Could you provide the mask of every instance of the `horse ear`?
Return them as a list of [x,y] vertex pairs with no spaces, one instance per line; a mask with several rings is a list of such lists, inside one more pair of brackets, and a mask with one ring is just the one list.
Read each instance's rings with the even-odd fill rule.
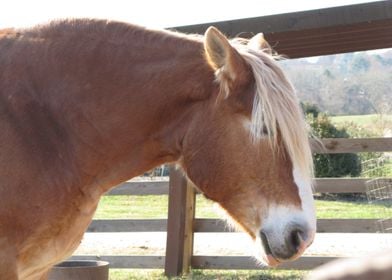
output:
[[219,30],[214,27],[209,27],[206,32],[205,35],[204,47],[207,60],[211,67],[215,70],[221,70],[231,81],[235,81],[236,79],[240,78],[240,74],[245,72],[246,64],[244,60],[234,47],[232,47],[228,40]]
[[266,41],[264,36],[263,33],[258,33],[250,39],[248,43],[248,47],[251,49],[258,50],[264,50],[262,51],[269,53],[267,54],[272,54],[272,49],[269,43]]

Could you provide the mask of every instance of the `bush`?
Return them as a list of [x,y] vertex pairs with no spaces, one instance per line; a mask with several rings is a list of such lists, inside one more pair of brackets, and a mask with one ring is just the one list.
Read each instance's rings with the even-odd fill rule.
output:
[[[359,176],[361,172],[361,164],[360,159],[357,154],[348,153],[346,154],[317,154],[314,156],[315,170],[315,177],[332,177],[355,176]],[[311,114],[306,115],[314,135],[320,138],[349,138],[350,136],[344,128],[338,128],[334,125],[326,114],[319,113],[315,117],[314,109],[312,108]]]

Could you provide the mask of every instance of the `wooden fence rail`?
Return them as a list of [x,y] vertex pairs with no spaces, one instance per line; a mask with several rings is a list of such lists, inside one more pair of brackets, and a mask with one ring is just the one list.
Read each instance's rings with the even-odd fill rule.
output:
[[[315,192],[320,193],[362,193],[366,192],[366,186],[365,184],[368,179],[364,178],[319,178],[315,180]],[[109,192],[107,195],[165,195],[169,194],[169,181],[161,181],[159,182],[126,182]]]
[[392,137],[387,137],[383,138],[360,138],[356,139],[340,138],[326,138],[321,140],[325,148],[321,148],[318,144],[313,144],[313,151],[316,153],[326,153],[330,154],[339,153],[348,153],[371,152],[381,152],[392,151]]
[[[87,232],[166,232],[168,224],[166,219],[119,219],[117,220],[94,220],[90,225]],[[317,232],[322,233],[376,233],[377,231],[376,223],[377,219],[319,219],[317,223]],[[193,232],[197,233],[202,232],[234,232],[226,225],[225,221],[218,219],[213,219],[195,218],[192,225]]]
[[172,28],[181,32],[194,33],[204,33],[207,28],[212,25],[217,27],[229,36],[234,37],[238,36],[247,37],[262,32],[267,40],[277,52],[291,58],[296,58],[376,49],[392,47],[392,7],[392,1],[377,1],[377,2],[338,7],[268,16],[207,23]]

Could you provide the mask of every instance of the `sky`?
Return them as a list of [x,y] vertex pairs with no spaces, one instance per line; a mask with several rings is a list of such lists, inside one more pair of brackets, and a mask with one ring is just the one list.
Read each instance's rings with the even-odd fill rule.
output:
[[194,0],[190,1],[182,0],[102,0],[3,0],[0,6],[0,28],[11,27],[27,27],[55,19],[84,17],[91,18],[101,18],[124,21],[154,28],[162,28],[193,24],[251,17],[330,7],[369,2],[373,0],[267,0]]

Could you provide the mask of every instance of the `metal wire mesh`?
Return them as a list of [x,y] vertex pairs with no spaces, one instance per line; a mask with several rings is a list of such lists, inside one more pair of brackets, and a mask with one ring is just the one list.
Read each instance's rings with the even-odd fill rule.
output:
[[376,204],[385,206],[382,211],[386,211],[383,213],[376,213],[380,216],[384,218],[377,220],[376,225],[379,232],[386,233],[392,233],[392,179],[386,178],[378,178],[371,180],[367,181],[366,186],[367,190],[366,192],[369,204]]
[[391,157],[387,155],[384,154],[379,157],[369,159],[361,162],[361,169],[362,171],[361,176],[364,177],[374,178],[377,177],[385,177],[389,174],[387,172],[386,165],[391,161]]

